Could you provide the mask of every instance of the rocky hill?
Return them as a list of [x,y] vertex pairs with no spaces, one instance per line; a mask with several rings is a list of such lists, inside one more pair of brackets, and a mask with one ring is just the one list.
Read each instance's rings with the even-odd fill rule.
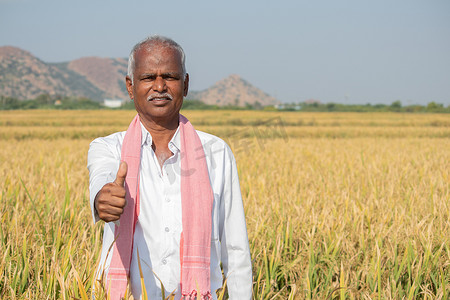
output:
[[244,106],[248,104],[251,105],[260,105],[264,106],[277,104],[278,100],[272,97],[266,93],[250,84],[250,83],[240,77],[239,75],[233,74],[226,78],[221,80],[206,90],[195,92],[190,92],[187,98],[192,99],[199,100],[207,104],[222,106],[229,105]]
[[127,63],[125,59],[118,59],[91,57],[83,58],[66,63],[46,63],[37,58],[27,51],[14,47],[8,46],[0,47],[0,95],[14,97],[22,100],[34,98],[41,94],[59,95],[64,96],[82,96],[101,101],[106,98],[117,98],[128,99],[125,86],[124,79],[126,73]]
[[68,69],[82,76],[97,88],[104,92],[104,98],[113,98],[128,99],[128,94],[125,85],[125,78],[127,71],[127,59],[121,58],[110,58],[86,57],[71,61],[67,65]]
[[[8,46],[0,47],[0,96],[9,96],[23,100],[32,99],[42,94],[66,96],[82,96],[99,101],[108,98],[128,99],[124,80],[127,70],[127,60],[123,58],[112,58],[86,57],[63,63],[45,63],[28,52],[19,48]],[[240,106],[251,105],[272,105],[279,102],[275,99],[236,75],[231,75],[205,90],[196,92],[189,92],[188,99],[196,99],[208,104],[221,106],[228,105],[236,105]]]
[[21,99],[25,99],[33,97],[43,93],[56,94],[65,94],[71,91],[64,83],[64,79],[68,77],[57,68],[43,62],[32,55],[28,52],[17,48],[7,46],[0,48],[0,90],[2,95],[15,97]]

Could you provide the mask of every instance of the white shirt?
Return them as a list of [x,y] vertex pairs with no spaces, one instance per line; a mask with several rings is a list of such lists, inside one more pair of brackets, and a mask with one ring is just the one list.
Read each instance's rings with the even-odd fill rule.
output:
[[[141,288],[137,255],[138,249],[146,288],[150,299],[161,299],[161,281],[165,288],[166,297],[173,291],[177,292],[175,299],[180,299],[180,236],[182,229],[181,197],[180,188],[180,138],[177,130],[168,146],[173,155],[165,161],[161,169],[152,147],[152,137],[141,123],[142,137],[140,175],[140,212],[135,230],[133,252],[130,271],[132,293],[135,298],[141,298]],[[223,281],[220,263],[222,264],[227,283],[230,299],[251,299],[252,291],[252,273],[249,247],[243,206],[235,159],[228,145],[219,138],[203,132],[197,131],[201,141],[206,158],[210,181],[214,195],[212,222],[210,277],[212,296],[216,298],[214,291],[221,287]],[[99,218],[94,208],[94,200],[96,195],[105,184],[114,181],[119,167],[122,144],[125,132],[119,132],[108,136],[95,139],[90,145],[88,156],[88,167],[90,175],[90,202],[95,223]],[[99,276],[104,265],[107,273],[111,259],[111,254],[107,255],[108,250],[114,239],[114,222],[105,223]]]

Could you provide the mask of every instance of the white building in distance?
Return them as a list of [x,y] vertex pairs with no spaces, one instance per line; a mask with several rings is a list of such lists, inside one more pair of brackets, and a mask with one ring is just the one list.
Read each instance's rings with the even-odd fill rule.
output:
[[121,107],[124,102],[122,99],[104,99],[103,105],[106,107],[111,108],[117,108]]

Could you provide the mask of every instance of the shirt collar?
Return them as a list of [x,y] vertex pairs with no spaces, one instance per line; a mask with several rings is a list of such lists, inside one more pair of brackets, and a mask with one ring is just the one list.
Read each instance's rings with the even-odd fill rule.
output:
[[[180,142],[179,129],[179,125],[175,133],[171,139],[168,146],[169,148],[172,152],[176,152],[180,151]],[[152,136],[141,122],[140,124],[141,126],[142,137],[141,140],[141,146],[148,145],[152,145]]]
[[140,122],[142,135],[141,142],[141,146],[148,145],[152,145],[152,137],[150,133],[147,130],[142,123],[143,122]]
[[179,151],[180,151],[180,133],[179,135],[180,126],[178,126],[176,131],[173,136],[170,142],[169,143],[169,148],[173,153]]

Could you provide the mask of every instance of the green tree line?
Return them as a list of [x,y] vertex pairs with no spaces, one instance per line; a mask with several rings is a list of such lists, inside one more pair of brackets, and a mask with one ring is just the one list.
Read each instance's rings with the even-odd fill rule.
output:
[[[320,103],[288,103],[275,106],[263,106],[258,103],[252,105],[247,103],[244,107],[232,105],[223,106],[209,105],[197,100],[184,100],[182,108],[188,110],[255,110],[278,111],[326,112],[393,112],[416,113],[450,113],[450,104],[446,107],[442,104],[434,102],[430,102],[426,105],[408,105],[404,106],[399,100],[395,101],[391,104],[368,104],[362,105],[358,104]],[[47,94],[43,94],[33,99],[25,100],[21,100],[11,97],[0,96],[0,110],[31,109],[111,109],[102,105],[101,103],[85,97],[51,96]],[[134,102],[125,102],[120,109],[134,109]]]
[[293,103],[280,105],[277,109],[284,111],[293,111],[316,112],[392,112],[415,113],[450,113],[450,104],[446,107],[442,104],[434,102],[430,102],[426,105],[411,105],[403,106],[401,101],[397,100],[390,104],[375,104],[373,105],[369,103],[364,105],[358,104],[350,104],[328,103],[324,104],[320,103]]
[[102,108],[100,103],[84,97],[63,97],[51,96],[47,94],[42,94],[34,99],[24,100],[20,100],[16,98],[10,97],[0,96],[0,109],[3,110],[28,109],[98,109]]

